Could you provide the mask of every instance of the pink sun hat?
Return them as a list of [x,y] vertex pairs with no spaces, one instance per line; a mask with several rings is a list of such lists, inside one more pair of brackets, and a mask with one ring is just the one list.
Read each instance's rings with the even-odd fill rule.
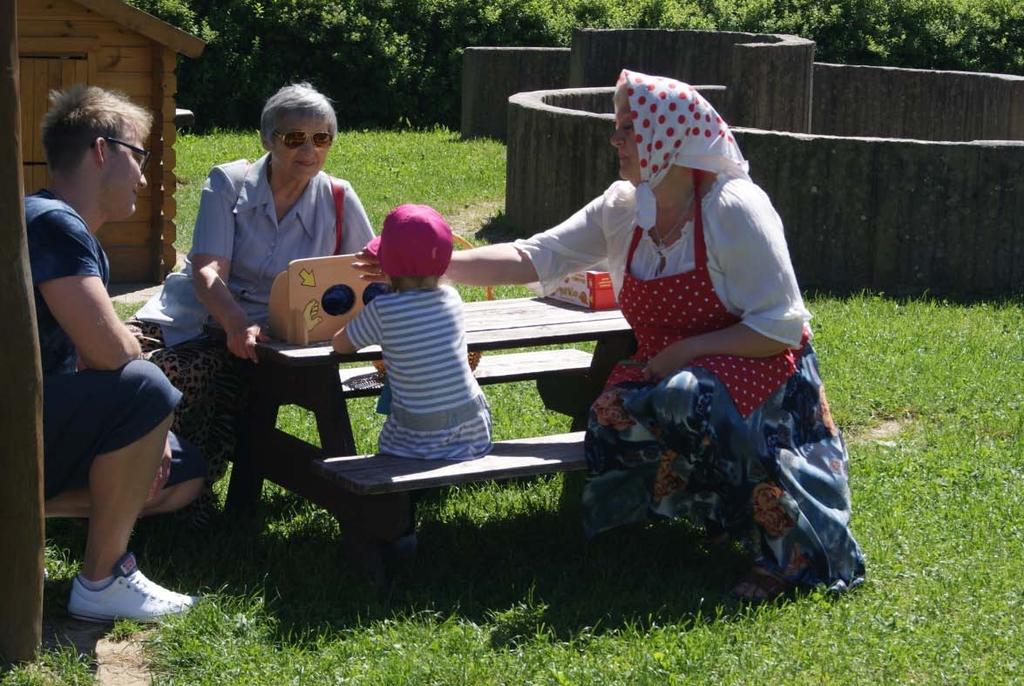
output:
[[378,257],[382,271],[389,276],[398,277],[442,276],[447,269],[453,249],[452,231],[449,225],[438,211],[427,205],[403,204],[392,210],[385,219],[381,235],[367,243],[366,250]]

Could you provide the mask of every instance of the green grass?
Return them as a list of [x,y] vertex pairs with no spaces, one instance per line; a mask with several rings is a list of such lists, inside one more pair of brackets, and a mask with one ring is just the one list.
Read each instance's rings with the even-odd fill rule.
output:
[[[488,140],[462,141],[457,132],[437,128],[432,130],[408,132],[353,131],[341,132],[330,150],[325,166],[326,172],[350,181],[361,200],[377,233],[388,210],[405,201],[430,204],[447,216],[473,203],[502,200],[504,196],[504,145]],[[245,132],[222,132],[211,135],[180,135],[176,142],[177,208],[175,246],[181,252],[188,252],[203,183],[212,166],[240,158],[255,160],[264,154],[257,131]]]
[[[196,535],[169,517],[139,522],[132,544],[147,575],[177,589],[210,593],[196,610],[143,635],[156,684],[727,684],[1024,683],[1024,558],[1024,301],[967,304],[893,299],[869,294],[844,298],[809,296],[819,357],[834,416],[850,442],[855,534],[868,557],[868,583],[838,600],[816,593],[754,609],[731,604],[726,593],[748,564],[737,549],[708,547],[696,530],[669,523],[613,531],[588,543],[580,536],[579,476],[446,489],[426,496],[419,511],[420,555],[389,593],[378,594],[347,566],[337,547],[338,525],[325,512],[273,486],[265,486],[262,505],[252,518],[220,515],[209,531]],[[500,438],[566,431],[566,419],[545,411],[530,383],[486,387]],[[46,614],[61,616],[85,538],[82,522],[48,521]],[[6,673],[0,684],[82,683],[83,658],[47,651],[37,663]],[[360,451],[371,450],[381,421],[368,399],[351,408]],[[315,432],[307,413],[289,407],[278,420],[281,426],[309,440]],[[133,626],[119,625],[114,635],[132,634]]]

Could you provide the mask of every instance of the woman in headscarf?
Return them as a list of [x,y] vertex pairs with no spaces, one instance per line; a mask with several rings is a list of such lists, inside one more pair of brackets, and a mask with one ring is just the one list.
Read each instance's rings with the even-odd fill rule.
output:
[[583,494],[584,528],[589,536],[625,523],[681,516],[705,527],[711,537],[733,534],[753,543],[754,566],[733,592],[746,600],[766,600],[797,586],[845,590],[863,581],[864,558],[848,527],[850,514],[846,448],[829,412],[807,323],[810,318],[798,289],[780,219],[765,193],[749,179],[748,167],[727,124],[701,95],[685,83],[623,70],[615,94],[615,129],[610,142],[617,149],[622,180],[560,225],[526,240],[454,253],[447,275],[454,281],[472,284],[539,282],[544,292],[553,291],[563,276],[606,260],[623,314],[635,330],[637,353],[614,368],[604,392],[592,405],[585,445],[590,474]]

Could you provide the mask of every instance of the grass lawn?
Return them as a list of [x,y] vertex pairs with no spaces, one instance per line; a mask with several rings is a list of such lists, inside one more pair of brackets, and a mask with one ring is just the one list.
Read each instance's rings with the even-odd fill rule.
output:
[[[833,414],[850,444],[855,533],[868,558],[868,583],[838,600],[816,592],[756,608],[733,605],[726,594],[748,564],[735,548],[709,548],[698,532],[676,522],[617,530],[586,543],[579,529],[578,478],[560,476],[519,483],[453,488],[429,495],[420,510],[420,555],[388,594],[379,594],[347,568],[337,549],[338,526],[329,515],[270,485],[256,518],[220,517],[200,535],[183,528],[172,516],[139,523],[132,544],[147,575],[179,590],[202,590],[210,595],[196,610],[144,633],[124,621],[113,628],[114,636],[141,636],[157,684],[720,684],[1011,683],[1024,681],[1024,373],[1024,301],[960,304],[865,295],[844,298],[809,295],[817,348]],[[376,224],[390,205],[409,198],[433,202],[448,212],[503,194],[502,147],[492,143],[463,143],[441,131],[415,134],[351,133],[341,139],[354,147],[332,152],[331,168],[353,181]],[[500,438],[564,432],[568,421],[543,409],[530,383],[486,387]],[[61,616],[83,546],[85,528],[80,521],[48,522],[46,614]],[[194,213],[193,195],[211,162],[234,158],[253,136],[184,137],[178,155],[183,181],[179,218]],[[89,683],[89,659],[49,650],[35,663],[0,676],[2,684]],[[391,148],[424,152],[424,170],[414,174],[398,166],[385,182],[373,182]],[[381,419],[365,399],[352,410],[360,450],[371,451]],[[311,439],[314,425],[302,411],[290,409],[278,420],[292,432]],[[363,154],[375,160],[373,170],[341,163]]]
[[[431,131],[400,132],[358,131],[340,132],[328,155],[325,167],[327,172],[351,182],[377,232],[388,211],[398,204],[409,202],[430,204],[447,216],[458,212],[471,203],[496,202],[503,204],[505,177],[505,147],[496,141],[462,141],[458,133],[439,128]],[[203,182],[212,166],[241,158],[256,160],[264,153],[257,132],[227,132],[214,135],[181,135],[176,141],[177,209],[177,250],[188,252]]]

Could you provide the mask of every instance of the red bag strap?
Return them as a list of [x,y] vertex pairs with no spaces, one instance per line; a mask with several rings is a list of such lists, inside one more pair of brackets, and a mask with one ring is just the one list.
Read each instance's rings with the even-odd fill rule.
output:
[[345,191],[343,185],[339,179],[331,176],[331,188],[335,206],[336,214],[336,239],[335,248],[333,254],[337,255],[341,253],[342,240],[343,236],[344,202]]

